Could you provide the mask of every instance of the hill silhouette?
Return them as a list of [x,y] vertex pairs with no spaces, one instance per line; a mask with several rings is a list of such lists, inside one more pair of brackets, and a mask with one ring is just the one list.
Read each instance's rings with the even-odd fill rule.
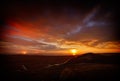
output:
[[107,63],[113,64],[111,63],[115,64],[119,64],[120,58],[120,54],[111,54],[113,53],[105,54],[99,54],[89,53],[85,53],[87,54],[80,55],[68,60],[67,62],[66,60],[66,64],[75,64],[83,62],[86,63],[106,63],[109,64]]

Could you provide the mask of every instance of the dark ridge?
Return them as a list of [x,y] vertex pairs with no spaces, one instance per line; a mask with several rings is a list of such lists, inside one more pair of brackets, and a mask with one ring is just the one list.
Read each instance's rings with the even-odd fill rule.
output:
[[65,64],[71,64],[84,63],[101,63],[114,64],[120,64],[120,53],[105,53],[101,54],[97,53],[99,54],[95,53],[97,54],[93,53],[85,53],[87,54],[80,55],[68,60],[68,61],[65,62]]

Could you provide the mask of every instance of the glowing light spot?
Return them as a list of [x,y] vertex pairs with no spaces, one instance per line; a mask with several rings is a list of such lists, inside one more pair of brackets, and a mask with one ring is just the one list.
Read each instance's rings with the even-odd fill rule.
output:
[[76,49],[72,49],[70,50],[72,53],[72,55],[76,55],[77,51]]
[[27,54],[27,52],[26,51],[22,51],[22,54]]

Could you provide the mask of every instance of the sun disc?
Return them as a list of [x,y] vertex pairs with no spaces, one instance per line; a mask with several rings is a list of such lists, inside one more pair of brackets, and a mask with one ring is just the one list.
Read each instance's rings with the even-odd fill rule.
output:
[[26,54],[27,52],[26,51],[22,51],[22,54]]
[[71,49],[71,53],[74,55],[76,55],[77,51],[76,49]]

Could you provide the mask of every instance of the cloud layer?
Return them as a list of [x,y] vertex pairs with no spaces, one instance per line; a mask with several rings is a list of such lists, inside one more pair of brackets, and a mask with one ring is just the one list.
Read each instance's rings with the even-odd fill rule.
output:
[[[60,5],[55,7],[55,5],[51,6],[51,4],[50,4],[46,6],[45,4],[40,6],[38,4],[34,5],[33,3],[31,6],[31,1],[28,5],[16,2],[14,2],[18,5],[16,5],[13,3],[10,4],[6,3],[10,7],[5,7],[3,13],[6,18],[1,19],[1,25],[0,23],[1,29],[1,35],[0,48],[4,50],[1,52],[6,52],[5,50],[8,52],[15,53],[20,53],[21,51],[25,51],[33,53],[68,53],[70,49],[74,48],[78,49],[80,53],[85,52],[120,52],[120,40],[118,36],[119,36],[119,28],[116,17],[116,12],[117,11],[113,10],[118,8],[111,6],[106,7],[105,5],[97,4],[87,4],[79,6],[77,5],[84,3],[84,2],[78,4],[75,2],[74,4],[70,3],[65,5]],[[92,5],[89,7],[85,6],[87,5]]]

